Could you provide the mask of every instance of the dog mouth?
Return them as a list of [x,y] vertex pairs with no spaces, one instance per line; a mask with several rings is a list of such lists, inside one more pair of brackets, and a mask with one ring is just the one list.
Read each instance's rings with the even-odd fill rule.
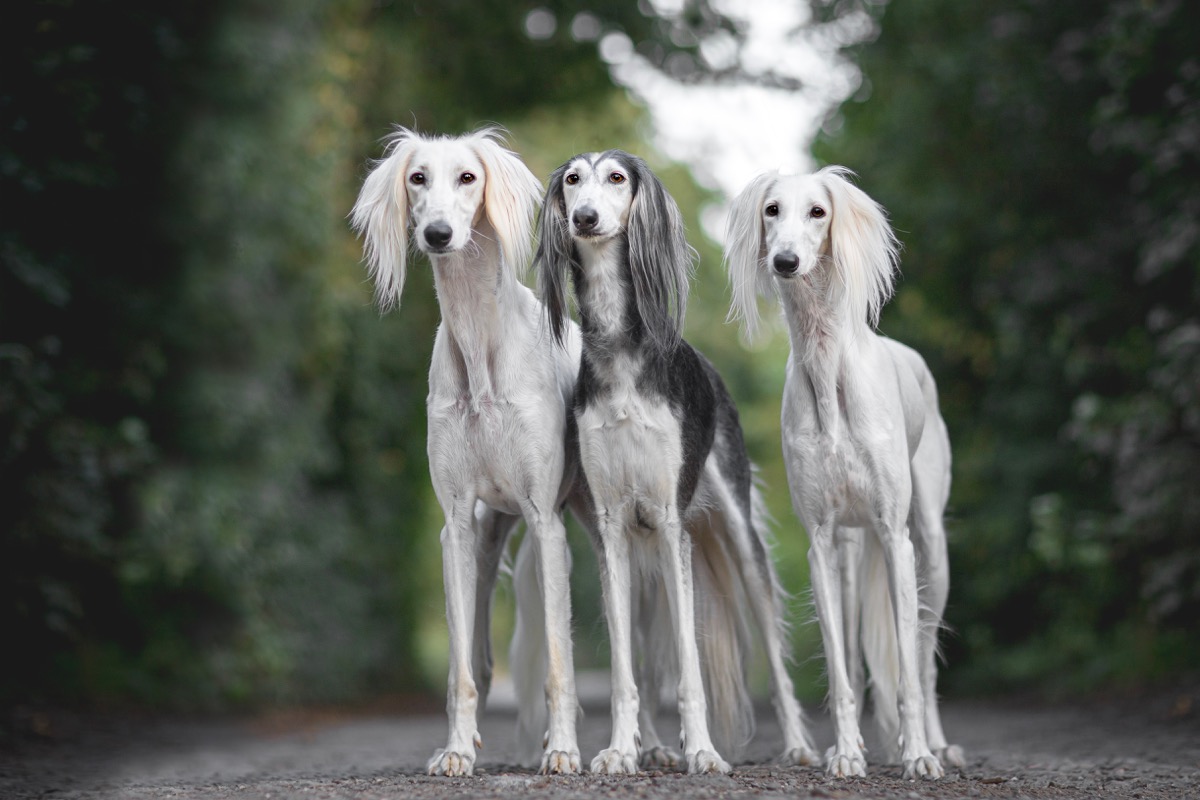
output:
[[591,227],[580,229],[572,225],[571,230],[571,234],[574,239],[592,243],[601,242],[613,238],[613,232],[599,227]]

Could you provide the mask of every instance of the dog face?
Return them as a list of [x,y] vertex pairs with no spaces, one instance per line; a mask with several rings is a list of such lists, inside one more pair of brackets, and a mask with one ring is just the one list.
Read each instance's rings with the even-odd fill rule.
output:
[[806,275],[817,267],[829,253],[828,243],[833,207],[829,191],[821,176],[805,175],[801,176],[780,176],[769,185],[761,198],[757,211],[761,219],[764,262],[776,277],[785,280]]
[[819,273],[825,280],[807,280],[802,283],[827,294],[826,301],[838,310],[839,318],[856,324],[865,319],[871,327],[877,325],[881,307],[891,295],[900,246],[881,207],[846,178],[854,173],[842,167],[829,166],[811,175],[783,175],[774,171],[757,176],[733,201],[727,225],[725,254],[733,291],[731,318],[742,318],[747,334],[753,336],[758,324],[757,297],[794,291],[799,284],[794,279]]
[[[501,129],[487,128],[455,138],[423,135],[400,127],[388,140],[387,154],[368,175],[351,215],[354,228],[364,235],[367,260],[381,305],[385,308],[399,302],[405,279],[411,227],[418,249],[433,257],[462,252],[472,241],[473,232],[485,219],[492,227],[479,238],[495,239],[505,266],[520,278],[528,262],[530,248],[529,225],[541,197],[541,185],[516,154],[501,146]],[[483,253],[477,245],[475,254]]]
[[483,207],[487,175],[484,165],[472,147],[460,140],[447,139],[421,142],[411,153],[402,176],[416,245],[425,254],[444,254],[461,250],[470,240],[472,230]]
[[599,243],[611,239],[626,229],[636,190],[635,170],[617,154],[593,154],[581,155],[572,160],[561,173],[563,210],[569,224],[572,237],[578,240]]

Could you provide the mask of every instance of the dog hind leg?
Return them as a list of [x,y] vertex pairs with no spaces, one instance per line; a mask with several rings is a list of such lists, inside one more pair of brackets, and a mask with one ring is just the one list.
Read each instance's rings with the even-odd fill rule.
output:
[[485,708],[490,691],[494,665],[491,635],[491,622],[494,590],[505,548],[509,537],[519,518],[494,511],[482,503],[477,503],[475,512],[476,534],[478,540],[475,579],[475,612],[474,635],[472,639],[472,655],[473,675],[479,696],[479,707]]
[[680,756],[674,749],[664,744],[657,731],[656,721],[664,679],[677,674],[673,653],[670,648],[663,648],[658,643],[669,639],[671,632],[671,622],[663,587],[641,580],[639,588],[633,595],[634,628],[639,695],[639,722],[641,737],[640,765],[646,769],[675,768],[680,762]]
[[548,726],[544,753],[540,767],[541,774],[575,774],[581,770],[576,728],[578,712],[571,633],[571,606],[569,586],[570,558],[565,529],[561,518],[550,502],[539,507],[531,500],[524,509],[538,557],[538,571],[541,581],[545,627],[546,665],[545,701],[548,708]]
[[926,739],[924,702],[918,667],[919,659],[918,647],[919,609],[914,548],[906,524],[895,524],[876,532],[880,538],[887,569],[894,616],[898,670],[898,689],[902,756],[905,779],[917,777],[937,778],[945,774],[941,764],[930,750]]
[[694,584],[692,568],[692,542],[684,533],[677,509],[672,506],[662,509],[662,517],[656,526],[664,582],[673,620],[679,669],[678,699],[682,742],[689,773],[719,772],[728,774],[732,768],[717,753],[709,732],[707,717],[707,705],[697,642]]

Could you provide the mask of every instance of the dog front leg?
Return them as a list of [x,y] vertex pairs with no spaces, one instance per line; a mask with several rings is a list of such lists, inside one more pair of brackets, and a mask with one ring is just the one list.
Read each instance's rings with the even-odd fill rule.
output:
[[426,766],[429,775],[459,776],[473,774],[476,750],[483,745],[477,729],[478,692],[473,678],[471,665],[474,624],[476,581],[476,539],[474,523],[475,497],[461,494],[446,505],[446,524],[441,533],[444,583],[449,634],[449,669],[447,699],[449,735],[446,747],[435,752]]
[[624,530],[602,505],[598,504],[598,523],[603,552],[602,585],[609,632],[612,666],[612,730],[610,746],[598,754],[591,764],[592,772],[611,774],[636,774],[639,740],[637,724],[639,699],[632,666],[631,603],[631,574],[629,544]]

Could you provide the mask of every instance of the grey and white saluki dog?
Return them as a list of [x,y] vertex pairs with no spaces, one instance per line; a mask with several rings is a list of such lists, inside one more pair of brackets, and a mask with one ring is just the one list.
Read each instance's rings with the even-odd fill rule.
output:
[[[577,708],[570,627],[569,556],[560,509],[576,480],[577,464],[568,445],[568,409],[580,360],[578,330],[565,329],[562,349],[552,345],[542,326],[543,309],[533,293],[518,280],[530,256],[533,215],[542,195],[541,185],[519,158],[499,144],[496,129],[486,129],[460,137],[429,137],[399,128],[365,183],[352,213],[353,226],[365,236],[365,252],[380,302],[385,308],[399,301],[405,278],[410,225],[417,248],[431,260],[442,319],[434,342],[427,400],[429,465],[435,493],[446,517],[441,536],[450,649],[448,692],[449,738],[428,762],[429,774],[471,775],[480,741],[476,712],[488,694],[492,668],[489,630],[492,593],[506,542],[521,517],[529,528],[516,563],[519,623],[512,647],[521,727],[527,737],[545,732],[541,772],[574,773],[581,770],[576,731]],[[543,607],[536,608],[537,592],[527,589],[540,579]],[[544,702],[539,683],[546,674]],[[545,637],[531,636],[545,625]],[[548,709],[548,729],[540,728]]]
[[848,170],[831,166],[811,175],[764,174],[755,179],[734,201],[727,229],[726,257],[733,289],[732,316],[740,316],[752,335],[758,323],[757,295],[775,295],[781,302],[792,344],[783,396],[782,423],[783,449],[795,511],[809,532],[811,585],[825,650],[836,742],[827,757],[827,772],[835,777],[866,774],[858,716],[864,689],[860,643],[869,668],[876,716],[891,756],[899,749],[905,776],[941,777],[944,764],[963,766],[962,749],[947,744],[938,713],[936,694],[937,635],[948,594],[949,578],[943,516],[950,489],[950,443],[939,411],[935,381],[922,358],[912,349],[874,333],[882,306],[892,293],[899,245],[881,207],[846,179]]
[[[749,740],[754,724],[742,663],[747,647],[743,608],[749,604],[765,642],[777,709],[785,739],[785,763],[808,764],[815,759],[785,665],[787,649],[783,595],[766,544],[758,497],[735,406],[714,367],[680,337],[692,258],[677,205],[644,161],[621,151],[577,155],[552,174],[542,212],[536,263],[551,331],[560,342],[568,335],[567,276],[573,281],[583,336],[583,357],[574,402],[583,470],[594,501],[605,605],[612,653],[612,744],[591,762],[593,772],[634,773],[641,746],[643,761],[654,761],[661,749],[652,721],[659,677],[677,667],[681,741],[689,772],[729,772],[710,734],[708,708],[721,749],[732,752]],[[644,659],[635,682],[633,642],[636,635]]]

